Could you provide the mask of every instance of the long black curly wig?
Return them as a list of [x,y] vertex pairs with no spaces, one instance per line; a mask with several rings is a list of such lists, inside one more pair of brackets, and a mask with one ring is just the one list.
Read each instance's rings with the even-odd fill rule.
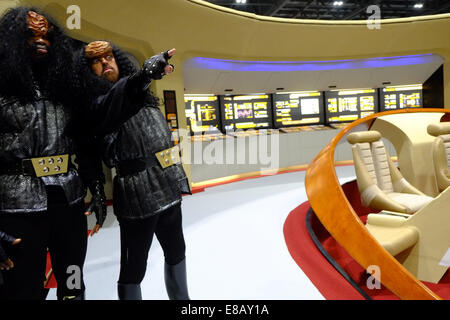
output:
[[[75,105],[77,95],[81,92],[81,84],[75,71],[74,56],[74,41],[66,35],[53,18],[39,9],[32,7],[17,7],[9,10],[0,18],[0,96],[12,96],[26,102],[35,100],[35,91],[33,87],[33,82],[38,82],[41,88],[50,99],[71,106]],[[33,75],[33,60],[30,54],[28,40],[33,34],[28,28],[27,11],[33,11],[46,17],[52,27],[47,36],[51,44],[46,60],[45,69],[41,71],[39,76]]]
[[[90,64],[91,62],[85,56],[85,46],[88,45],[84,43],[78,51],[77,50],[76,59],[77,71],[80,75],[82,86],[83,103],[89,103],[99,96],[108,92],[114,84],[107,80],[96,75],[92,70]],[[102,40],[109,42],[113,48],[113,54],[119,69],[119,78],[127,77],[132,75],[138,71],[139,66],[135,65],[125,52],[108,40]],[[149,92],[149,98],[153,106],[157,106],[159,104],[159,100],[153,93]]]

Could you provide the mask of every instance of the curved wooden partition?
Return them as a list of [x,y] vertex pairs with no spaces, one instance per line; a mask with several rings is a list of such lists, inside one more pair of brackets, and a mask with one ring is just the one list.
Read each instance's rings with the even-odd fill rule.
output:
[[339,132],[335,138],[326,146],[320,152],[308,167],[305,179],[306,192],[312,208],[323,225],[335,239],[365,270],[370,266],[378,266],[380,271],[380,282],[400,298],[411,300],[440,300],[441,298],[428,288],[401,265],[393,256],[389,254],[367,230],[350,204],[346,197],[337,177],[334,164],[334,154],[336,147],[342,138],[356,126],[369,124],[379,116],[402,113],[431,112],[450,113],[448,109],[406,109],[378,113],[353,122]]

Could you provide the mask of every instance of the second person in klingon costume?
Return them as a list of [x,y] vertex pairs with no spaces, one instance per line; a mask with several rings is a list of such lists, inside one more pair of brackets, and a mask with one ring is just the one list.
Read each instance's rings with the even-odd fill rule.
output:
[[167,292],[170,299],[189,300],[186,276],[185,243],[183,234],[181,204],[183,193],[190,194],[190,187],[181,163],[178,147],[174,147],[172,136],[165,119],[158,106],[158,99],[150,93],[149,88],[151,81],[160,79],[175,69],[168,61],[175,52],[174,49],[152,57],[146,61],[141,69],[136,68],[122,51],[107,41],[95,41],[88,44],[81,53],[80,65],[85,81],[85,98],[95,108],[107,104],[111,110],[127,110],[134,115],[123,124],[113,122],[103,118],[95,119],[95,131],[100,138],[104,161],[111,168],[116,168],[117,173],[113,185],[113,206],[120,225],[121,257],[120,275],[118,281],[118,299],[142,300],[141,284],[146,272],[148,253],[155,233],[162,247],[165,257],[165,266],[164,273]]

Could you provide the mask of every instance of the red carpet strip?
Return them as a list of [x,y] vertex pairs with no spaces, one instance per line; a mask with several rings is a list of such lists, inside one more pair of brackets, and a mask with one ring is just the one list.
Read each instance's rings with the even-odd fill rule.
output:
[[[369,276],[363,268],[341,247],[322,225],[313,212],[308,215],[310,208],[309,202],[305,202],[291,212],[285,222],[284,229],[285,240],[289,251],[294,260],[303,271],[310,279],[326,299],[338,300],[356,300],[369,298],[375,300],[398,300],[398,297],[383,285],[379,288],[369,289],[367,285]],[[369,213],[374,211],[363,207],[361,204],[356,182],[352,181],[342,186],[351,204],[360,217],[364,224]],[[434,292],[444,299],[450,300],[450,274],[448,271],[438,284],[422,282]],[[317,240],[317,244],[312,240],[311,235]],[[311,234],[308,232],[308,224]]]
[[331,300],[340,300],[345,299],[360,300],[365,298],[348,282],[342,276],[327,260],[318,249],[307,231],[306,220],[307,213],[310,207],[307,201],[292,211],[287,218],[284,225],[284,234],[287,247],[293,259],[325,298]]

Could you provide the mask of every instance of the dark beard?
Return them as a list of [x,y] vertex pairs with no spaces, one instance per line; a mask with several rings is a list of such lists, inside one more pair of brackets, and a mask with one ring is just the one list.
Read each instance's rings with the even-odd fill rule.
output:
[[99,96],[106,94],[114,85],[115,84],[106,79],[102,77],[98,76],[91,71],[89,69],[88,82],[87,80],[88,86],[87,88],[86,88],[88,92],[84,92],[90,96],[91,101],[98,97]]
[[32,62],[31,64],[33,72],[34,75],[40,78],[47,73],[50,66],[50,59],[48,55],[41,55],[33,58],[32,57]]
[[31,58],[31,67],[33,74],[33,81],[38,83],[41,88],[45,90],[47,86],[49,81],[48,76],[48,71],[50,67],[50,62],[51,60],[49,54],[45,54],[47,55],[42,55]]

